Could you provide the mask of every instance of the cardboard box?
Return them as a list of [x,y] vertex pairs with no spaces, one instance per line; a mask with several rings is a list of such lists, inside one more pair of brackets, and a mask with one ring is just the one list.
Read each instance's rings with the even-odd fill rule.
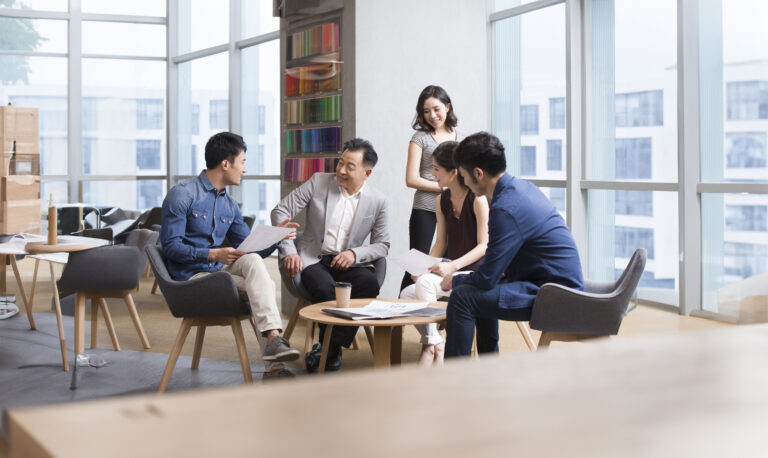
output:
[[22,232],[33,233],[41,233],[42,224],[41,223],[42,216],[40,199],[32,199],[28,200],[13,200],[0,203],[0,234],[14,234]]
[[40,199],[40,177],[33,175],[17,175],[15,176],[9,176],[0,178],[0,201],[19,200],[29,200]]
[[39,136],[38,109],[36,108],[5,106],[0,106],[0,148],[2,148],[2,152],[11,152],[13,147],[13,142],[16,141],[16,153],[35,154],[39,155]]

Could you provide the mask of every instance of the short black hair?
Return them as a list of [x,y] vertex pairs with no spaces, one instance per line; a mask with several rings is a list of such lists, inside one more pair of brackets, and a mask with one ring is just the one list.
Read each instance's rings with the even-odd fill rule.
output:
[[229,132],[221,132],[210,137],[205,147],[205,156],[206,166],[209,170],[214,169],[224,160],[233,161],[240,151],[245,152],[247,148],[242,136]]
[[415,130],[430,133],[435,131],[434,127],[424,118],[424,104],[427,99],[433,97],[439,100],[445,105],[449,105],[446,116],[445,125],[450,130],[454,129],[457,125],[458,121],[453,108],[453,104],[447,92],[441,86],[431,85],[423,89],[418,98],[416,108],[416,114],[412,126]]
[[353,139],[346,141],[343,146],[343,151],[347,150],[351,152],[358,151],[363,151],[363,165],[367,168],[371,169],[374,168],[378,161],[378,156],[372,145],[369,141],[359,138],[353,138]]
[[[432,158],[439,166],[448,171],[452,171],[457,168],[453,158],[456,148],[458,147],[459,143],[455,141],[445,141],[447,142],[440,143],[434,150],[432,154]],[[465,184],[463,178],[459,172],[457,177],[461,186],[465,188]]]
[[459,144],[454,153],[454,162],[457,167],[461,167],[470,172],[476,168],[480,168],[487,174],[491,176],[496,176],[502,173],[506,170],[506,160],[504,147],[497,137],[487,132],[478,132],[467,137]]

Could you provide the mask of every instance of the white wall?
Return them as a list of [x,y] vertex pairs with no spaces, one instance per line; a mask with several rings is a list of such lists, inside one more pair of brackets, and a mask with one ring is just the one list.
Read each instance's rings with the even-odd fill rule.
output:
[[[487,16],[484,1],[448,0],[392,0],[388,1],[358,0],[355,4],[355,75],[356,135],[371,141],[379,155],[379,161],[368,183],[389,196],[391,245],[390,257],[408,250],[408,223],[414,190],[405,187],[405,170],[409,140],[414,131],[411,127],[418,95],[425,86],[432,84],[442,86],[450,95],[459,121],[458,128],[463,135],[489,129],[487,85]],[[397,297],[403,270],[390,260],[381,297]]]

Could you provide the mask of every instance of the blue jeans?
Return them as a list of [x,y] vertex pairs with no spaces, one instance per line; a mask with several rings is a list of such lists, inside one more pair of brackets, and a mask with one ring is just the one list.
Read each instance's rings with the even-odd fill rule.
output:
[[499,287],[497,286],[489,290],[481,290],[471,285],[459,285],[452,291],[447,307],[446,344],[445,357],[470,356],[475,328],[477,328],[477,347],[478,353],[487,353],[498,352],[498,320],[513,321],[530,321],[532,307],[509,309],[499,308]]

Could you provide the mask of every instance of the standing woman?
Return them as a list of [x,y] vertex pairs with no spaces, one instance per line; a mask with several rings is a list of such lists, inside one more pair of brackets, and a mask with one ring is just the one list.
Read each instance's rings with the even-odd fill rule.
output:
[[[438,86],[430,85],[423,89],[417,101],[415,118],[412,126],[416,130],[409,143],[406,171],[406,186],[415,189],[412,211],[409,222],[410,248],[415,248],[424,253],[428,253],[436,227],[435,200],[440,193],[441,189],[432,173],[432,153],[438,145],[446,141],[460,141],[461,139],[455,128],[458,122],[450,98],[445,90]],[[401,290],[414,282],[406,271],[401,284]]]

